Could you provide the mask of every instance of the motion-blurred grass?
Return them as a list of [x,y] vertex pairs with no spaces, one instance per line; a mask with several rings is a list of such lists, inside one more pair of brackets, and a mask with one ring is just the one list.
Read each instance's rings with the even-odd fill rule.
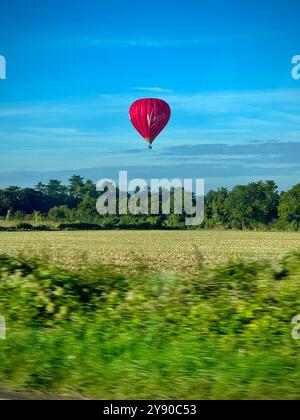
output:
[[7,318],[7,339],[0,342],[0,383],[14,389],[36,389],[60,393],[79,393],[87,397],[118,399],[146,398],[191,399],[300,398],[300,344],[291,337],[293,315],[300,314],[300,252],[283,257],[280,262],[231,261],[209,266],[200,266],[198,272],[188,277],[140,272],[134,275],[114,271],[109,267],[87,263],[76,270],[69,270],[44,259],[0,256],[0,314]]

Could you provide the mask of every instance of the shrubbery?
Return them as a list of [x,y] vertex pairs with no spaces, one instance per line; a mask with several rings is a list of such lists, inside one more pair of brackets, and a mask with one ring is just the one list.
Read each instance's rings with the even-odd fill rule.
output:
[[20,223],[19,222],[16,226],[16,229],[19,230],[32,230],[33,228],[33,226],[31,224],[23,222]]
[[235,398],[299,398],[299,388],[294,385],[300,381],[299,343],[291,339],[292,317],[300,313],[300,252],[284,257],[279,263],[239,261],[200,267],[197,274],[188,278],[165,274],[152,275],[142,272],[130,276],[99,265],[81,266],[75,271],[62,268],[46,260],[0,256],[0,314],[5,315],[7,322],[7,340],[0,342],[0,381],[21,388],[34,388],[61,391],[71,390],[100,398]]
[[81,223],[62,223],[58,225],[58,229],[61,230],[100,230],[101,228],[102,227],[98,224],[94,224],[88,223],[79,222]]

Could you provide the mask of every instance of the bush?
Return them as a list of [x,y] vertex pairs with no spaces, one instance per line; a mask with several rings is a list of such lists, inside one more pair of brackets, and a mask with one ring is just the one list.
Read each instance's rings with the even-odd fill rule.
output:
[[95,224],[79,222],[80,223],[69,223],[59,224],[58,227],[59,230],[101,230],[101,226],[97,224]]
[[35,227],[34,225],[32,229],[35,231],[50,231],[54,230],[49,226],[45,225],[36,225]]
[[33,225],[29,224],[31,223],[22,222],[20,224],[19,222],[16,226],[16,229],[21,230],[31,230],[33,229]]
[[[0,312],[12,317],[15,322],[19,321],[23,324],[34,325],[51,325],[56,322],[78,316],[92,316],[95,310],[101,308],[103,302],[112,291],[122,291],[127,281],[123,275],[114,272],[110,269],[101,266],[89,267],[77,272],[68,270],[36,258],[30,259],[24,257],[12,258],[5,256],[0,256],[0,295],[5,294],[0,300]],[[10,305],[15,298],[15,305]]]
[[195,276],[186,278],[165,274],[150,275],[142,272],[129,276],[99,265],[87,265],[74,270],[65,269],[49,261],[35,258],[0,256],[0,314],[5,315],[9,333],[9,340],[0,341],[0,382],[21,388],[27,388],[81,392],[85,395],[100,398],[160,398],[176,399],[229,398],[300,398],[299,388],[294,385],[300,381],[299,343],[291,339],[291,318],[300,313],[299,291],[300,287],[300,252],[285,257],[276,265],[270,262],[233,261],[201,268]]

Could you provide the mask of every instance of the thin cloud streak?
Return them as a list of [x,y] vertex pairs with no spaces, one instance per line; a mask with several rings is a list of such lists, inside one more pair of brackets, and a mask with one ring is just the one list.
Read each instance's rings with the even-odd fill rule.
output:
[[190,46],[197,46],[207,44],[242,42],[252,41],[256,39],[266,38],[266,35],[258,34],[255,35],[251,34],[236,34],[238,35],[218,36],[205,36],[193,38],[186,38],[162,39],[146,38],[142,39],[130,38],[125,39],[119,38],[110,38],[91,36],[86,36],[76,37],[63,41],[58,40],[55,44],[56,47],[73,49],[76,48],[120,48],[166,48]]
[[[175,93],[170,89],[159,88],[137,87],[138,90],[153,91],[162,92],[166,93],[165,98],[177,111],[186,112],[194,114],[202,113],[211,114],[228,114],[232,113],[245,114],[251,112],[256,112],[263,109],[267,111],[269,115],[277,119],[278,117],[285,118],[294,122],[298,122],[300,105],[300,89],[271,90],[265,91],[234,91],[212,92],[204,92],[192,94],[186,93]],[[0,103],[0,118],[7,118],[22,115],[49,114],[66,114],[83,113],[84,111],[93,112],[96,108],[98,113],[117,112],[124,111],[124,107],[131,103],[137,97],[132,93],[125,92],[121,94],[100,94],[95,96],[60,102],[52,101],[47,101],[38,103],[28,102],[9,104]]]
[[133,87],[132,90],[141,91],[150,92],[163,93],[167,94],[175,92],[174,91],[170,89],[163,88],[157,87]]

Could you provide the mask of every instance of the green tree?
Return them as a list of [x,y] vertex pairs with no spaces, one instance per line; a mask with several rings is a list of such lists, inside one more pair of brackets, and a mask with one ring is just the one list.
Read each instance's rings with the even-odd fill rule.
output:
[[84,178],[80,176],[76,175],[73,175],[69,180],[69,192],[72,197],[77,198],[81,198],[83,197],[85,193],[85,189]]
[[70,210],[66,205],[62,206],[57,206],[50,209],[48,213],[48,219],[52,221],[62,221],[67,219],[69,214]]
[[226,212],[226,207],[225,203],[228,196],[228,190],[225,188],[221,188],[216,191],[209,191],[205,198],[205,224],[210,227],[213,227],[217,225],[225,225],[228,221],[228,216]]
[[186,227],[183,221],[183,217],[180,215],[172,214],[171,213],[163,223],[163,226],[170,228],[177,229]]
[[39,222],[43,221],[43,215],[40,211],[36,211],[36,209],[32,214],[32,220],[35,222]]
[[61,181],[55,179],[51,179],[46,186],[46,194],[53,197],[66,193],[66,188],[62,183]]
[[43,194],[46,194],[47,188],[45,184],[41,182],[40,182],[35,186],[35,190]]
[[84,195],[93,198],[98,198],[98,194],[99,195],[96,189],[96,185],[91,180],[87,180],[84,185],[83,190]]
[[286,192],[280,197],[279,208],[279,220],[286,224],[298,229],[300,228],[300,184],[297,184],[290,190]]
[[226,200],[225,205],[226,213],[232,227],[241,229],[248,228],[253,228],[271,223],[277,216],[277,211],[279,200],[279,196],[277,191],[277,187],[274,181],[260,181],[255,183],[251,183],[245,186],[241,185],[236,186],[229,194]]
[[76,217],[77,221],[94,223],[92,222],[98,223],[100,219],[100,216],[97,211],[96,206],[96,199],[92,198],[93,197],[86,196],[81,202],[78,206],[75,213],[76,213]]
[[19,210],[17,210],[14,215],[14,220],[24,220],[25,214],[23,211]]

